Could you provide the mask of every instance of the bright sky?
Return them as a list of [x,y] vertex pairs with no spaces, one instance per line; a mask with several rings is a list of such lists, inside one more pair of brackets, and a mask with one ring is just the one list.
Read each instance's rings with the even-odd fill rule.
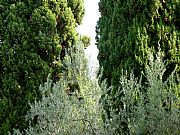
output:
[[97,46],[95,44],[95,37],[96,35],[95,30],[96,24],[99,18],[100,14],[98,10],[98,4],[99,0],[84,0],[85,6],[85,14],[82,25],[80,25],[77,29],[78,32],[82,35],[86,35],[90,37],[91,39],[91,44],[85,51],[86,54],[88,58],[89,62],[89,64],[90,76],[94,76],[97,68],[98,68],[99,64],[97,59],[98,51]]
[[84,0],[85,8],[85,16],[84,16],[82,25],[77,28],[77,29],[80,33],[82,35],[87,35],[91,37],[91,43],[94,44],[95,44],[95,34],[96,36],[95,29],[96,23],[99,18],[100,15],[98,11],[98,4],[99,0]]

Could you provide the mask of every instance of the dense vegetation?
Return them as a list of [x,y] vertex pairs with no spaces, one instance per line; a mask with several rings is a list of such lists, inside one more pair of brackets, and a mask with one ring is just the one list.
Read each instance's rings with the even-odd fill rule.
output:
[[[134,75],[140,79],[142,71],[145,71],[145,67],[149,64],[148,52],[153,52],[154,57],[159,49],[163,55],[162,57],[163,61],[166,66],[165,71],[162,77],[164,83],[165,81],[175,69],[174,77],[176,78],[176,87],[173,91],[180,97],[180,33],[180,29],[179,25],[180,21],[180,11],[179,9],[180,5],[179,1],[173,0],[144,0],[146,1],[138,0],[121,0],[117,1],[111,0],[101,0],[99,4],[99,8],[101,15],[97,27],[97,43],[99,51],[98,60],[99,58],[100,67],[104,67],[102,80],[107,78],[108,87],[112,85],[114,87],[112,91],[107,93],[111,96],[111,100],[114,102],[113,107],[116,108],[120,111],[123,106],[121,99],[124,95],[120,92],[121,90],[121,84],[119,84],[119,78],[121,77],[122,71],[127,72],[128,76],[133,70]],[[142,83],[144,86],[144,92],[148,91],[147,90],[146,77],[142,76]],[[106,103],[105,108],[109,114],[110,112],[110,107]],[[118,92],[120,96],[115,96]],[[127,125],[123,123],[121,125]]]
[[103,78],[108,78],[108,84],[113,84],[114,87],[118,83],[118,79],[122,70],[127,70],[129,73],[133,69],[136,76],[140,76],[140,71],[144,69],[145,65],[148,64],[148,60],[147,55],[151,48],[155,55],[159,47],[164,55],[163,58],[167,66],[167,70],[164,76],[164,79],[176,68],[177,77],[180,73],[180,53],[179,24],[179,9],[180,3],[175,0],[157,0],[153,1],[149,0],[144,1],[136,0],[120,0],[117,2],[113,0],[105,1],[107,0],[101,0],[99,4],[99,8],[101,15],[97,27],[97,42],[99,50],[99,54],[98,58],[100,63],[100,66],[104,68]]
[[75,29],[77,25],[81,23],[84,12],[83,5],[83,0],[39,0],[35,1],[29,0],[10,0],[8,1],[0,0],[0,98],[0,134],[29,135],[85,135],[149,135],[180,135],[180,85],[179,78],[180,70],[179,21],[179,2],[174,0],[170,1],[158,0],[153,1],[147,0],[143,1],[137,0],[121,0],[117,1],[109,0],[101,0],[99,4],[101,17],[97,25],[97,43],[99,50],[99,54],[100,70],[98,78],[93,78],[89,76],[89,72],[87,66],[87,60],[83,50],[90,44],[90,38],[86,36],[79,37]]
[[[74,48],[72,50],[71,56],[66,56],[64,62],[70,69],[68,73],[64,71],[64,78],[59,82],[53,84],[49,78],[46,83],[42,84],[39,88],[43,96],[42,100],[36,102],[30,105],[31,109],[27,114],[26,119],[32,119],[36,118],[37,122],[36,126],[29,125],[29,128],[24,133],[28,135],[37,134],[74,135],[74,134],[81,135],[121,135],[125,134],[132,135],[137,135],[141,134],[144,135],[148,134],[153,135],[178,135],[180,132],[180,114],[177,107],[180,102],[175,94],[171,90],[175,88],[176,84],[172,74],[167,80],[167,82],[163,82],[162,77],[165,67],[162,61],[162,58],[159,53],[156,60],[154,60],[153,55],[149,53],[151,65],[145,67],[145,74],[148,81],[147,96],[141,91],[143,87],[138,79],[131,73],[130,77],[126,74],[122,74],[120,79],[119,79],[122,86],[122,92],[125,97],[121,100],[126,104],[117,115],[116,109],[113,109],[114,102],[112,102],[111,98],[112,97],[105,93],[112,90],[112,87],[108,88],[105,80],[98,86],[98,79],[91,80],[88,76],[87,65],[83,49],[84,47],[79,44]],[[69,81],[75,82],[74,77],[78,83],[81,93],[79,93],[76,88],[71,94],[67,94]],[[102,113],[104,117],[108,117],[106,112],[104,111],[103,107],[108,98],[108,104],[112,105],[111,112],[111,119],[102,119]],[[129,132],[125,133],[121,124],[125,119],[129,128]],[[14,135],[22,135],[23,133],[18,130],[14,130]],[[101,99],[101,95],[106,96],[106,100]],[[168,105],[164,109],[164,104]],[[168,82],[171,85],[167,85]],[[118,97],[118,94],[114,95]]]
[[61,61],[65,58],[65,48],[69,47],[77,41],[78,35],[75,29],[77,25],[81,23],[84,13],[83,0],[47,0],[49,1],[39,0],[35,1],[29,0],[0,0],[0,70],[0,134],[5,135],[8,131],[12,131],[13,128],[17,128],[21,130],[25,129],[29,123],[25,121],[25,115],[29,107],[28,102],[32,102],[36,99],[40,99],[41,95],[38,86],[46,81],[48,74],[51,74],[51,78],[54,82],[59,81],[60,75],[62,71]]

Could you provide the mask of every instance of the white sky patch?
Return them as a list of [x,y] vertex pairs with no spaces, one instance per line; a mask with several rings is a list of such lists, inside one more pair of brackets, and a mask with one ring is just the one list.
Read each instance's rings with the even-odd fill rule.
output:
[[95,28],[100,15],[98,8],[99,8],[98,5],[99,0],[84,0],[85,8],[85,15],[83,19],[82,25],[78,26],[77,30],[80,34],[81,35],[86,35],[90,37],[91,39],[91,44],[85,51],[86,54],[88,59],[90,74],[91,77],[94,77],[99,66],[99,63],[97,59],[98,51],[97,46],[95,44],[95,37],[96,35]]
[[98,10],[99,6],[98,8],[98,4],[99,0],[84,0],[85,8],[85,15],[83,19],[82,25],[81,25],[77,28],[78,32],[82,35],[87,35],[91,37],[91,44],[94,45],[95,43],[95,35],[96,37],[95,28],[96,24],[99,18],[100,14]]

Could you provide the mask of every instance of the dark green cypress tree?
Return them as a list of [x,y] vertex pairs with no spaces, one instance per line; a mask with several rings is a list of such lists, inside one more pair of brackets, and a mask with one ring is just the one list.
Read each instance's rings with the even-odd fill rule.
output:
[[[175,0],[154,0],[156,1],[148,0],[117,0],[119,1],[111,0],[101,0],[99,4],[99,8],[101,15],[97,25],[97,44],[99,51],[98,60],[99,58],[100,67],[104,67],[102,79],[107,78],[107,82],[110,87],[111,84],[114,88],[113,91],[107,93],[112,96],[112,100],[114,100],[114,108],[118,108],[124,104],[120,102],[122,95],[115,97],[113,96],[120,90],[119,81],[120,76],[124,70],[130,73],[132,70],[136,76],[136,77],[140,77],[141,73],[144,69],[145,65],[148,64],[148,52],[151,51],[155,54],[159,49],[164,55],[163,59],[166,65],[166,70],[163,77],[164,82],[174,69],[176,73],[177,87],[176,94],[180,95],[179,88],[180,90],[180,29],[179,25],[180,21],[180,3]],[[108,113],[108,103],[105,102],[104,106]]]
[[46,81],[48,74],[52,74],[52,79],[57,82],[61,71],[61,62],[65,55],[65,49],[75,43],[78,38],[78,35],[75,29],[77,25],[81,23],[84,12],[83,4],[83,0],[73,0],[69,1],[63,0],[35,0],[37,1],[29,0],[0,0],[0,69],[0,134],[5,135],[14,128],[18,128],[21,130],[25,129],[28,125],[25,121],[25,117],[26,113],[29,108],[28,102],[33,102],[35,98],[40,99],[41,96],[38,90],[39,85]]

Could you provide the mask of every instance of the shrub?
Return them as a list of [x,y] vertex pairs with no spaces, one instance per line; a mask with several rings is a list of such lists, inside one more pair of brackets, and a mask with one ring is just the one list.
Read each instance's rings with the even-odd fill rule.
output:
[[[83,46],[79,46],[68,51],[77,53],[72,53],[66,57],[65,56],[64,65],[68,66],[68,71],[64,72],[64,77],[60,81],[55,84],[53,84],[51,80],[47,78],[47,82],[39,87],[42,95],[43,95],[42,100],[38,101],[37,100],[34,104],[30,104],[31,109],[27,115],[26,118],[31,121],[29,129],[25,130],[25,134],[45,134],[43,135],[52,134],[58,134],[62,135],[66,134],[71,135],[78,134],[76,135],[88,134],[93,135],[91,134],[96,134],[100,135],[103,131],[103,123],[101,117],[101,109],[99,105],[99,101],[101,94],[101,89],[99,88],[97,79],[91,81],[88,77],[88,73],[86,65],[86,61],[85,56],[83,50]],[[80,89],[80,93],[76,90],[69,96],[66,91],[69,83],[78,83]],[[13,134],[22,134],[19,130],[15,130]],[[31,126],[36,119],[38,125]]]
[[[31,120],[29,129],[25,130],[25,134],[30,135],[38,134],[43,135],[49,134],[62,135],[66,134],[71,135],[77,134],[78,135],[120,135],[126,134],[135,135],[145,134],[178,135],[180,132],[180,114],[179,110],[180,100],[175,93],[179,90],[174,81],[173,74],[168,78],[166,82],[162,82],[162,76],[165,70],[165,67],[159,55],[155,61],[150,53],[149,67],[147,66],[144,74],[147,79],[147,88],[145,93],[140,80],[136,79],[132,73],[130,76],[124,73],[120,79],[121,89],[122,89],[121,93],[115,93],[115,97],[122,95],[121,101],[124,103],[120,111],[113,108],[114,103],[108,93],[112,92],[112,87],[107,87],[106,81],[102,82],[99,87],[97,79],[92,80],[88,78],[88,74],[86,64],[86,59],[84,58],[83,47],[78,46],[78,48],[71,49],[72,55],[65,58],[64,64],[69,67],[69,71],[64,73],[64,78],[55,84],[52,84],[52,81],[48,79],[47,82],[39,87],[43,97],[41,101],[37,101],[33,104],[30,104],[31,108],[26,118]],[[70,97],[66,92],[67,86],[70,80],[72,82],[78,82],[82,98],[77,98],[75,90]],[[106,105],[111,106],[110,110],[110,118],[107,119],[108,116],[105,110],[101,109]],[[122,123],[126,123],[128,129],[125,133]],[[37,125],[31,127],[33,121],[37,121]],[[14,132],[15,135],[23,134],[16,130]],[[71,75],[74,73],[75,76]]]
[[[174,76],[177,78],[176,84],[180,86],[180,49],[180,24],[179,26],[180,20],[180,2],[176,0],[120,0],[116,1],[112,0],[101,0],[99,3],[99,9],[101,16],[97,24],[96,31],[97,46],[99,50],[98,58],[100,67],[103,67],[104,69],[102,80],[107,78],[107,82],[108,86],[113,86],[113,92],[111,92],[112,102],[118,103],[120,104],[114,104],[113,103],[114,107],[121,106],[121,96],[114,98],[115,97],[114,93],[119,93],[117,92],[119,85],[119,79],[122,75],[121,71],[126,71],[129,75],[132,71],[135,77],[141,77],[141,71],[145,71],[145,67],[148,63],[148,53],[151,48],[155,56],[158,51],[158,46],[164,54],[163,58],[165,62],[166,70],[163,76],[163,81],[165,81],[174,70],[175,72]],[[106,107],[107,114],[109,112],[108,105]],[[146,79],[142,79],[142,83],[146,81]],[[180,90],[179,93],[180,96]]]
[[[165,71],[165,66],[162,61],[160,54],[157,55],[157,59],[155,61],[152,54],[149,54],[149,65],[146,66],[145,71],[142,75],[144,75],[147,80],[146,85],[148,87],[144,88],[141,84],[142,80],[139,80],[133,76],[135,75],[131,73],[130,77],[126,74],[122,75],[119,82],[121,86],[122,91],[115,93],[115,98],[121,96],[121,100],[118,102],[123,102],[123,104],[119,111],[116,106],[115,110],[113,107],[116,103],[111,100],[112,97],[105,93],[102,100],[104,103],[108,103],[108,106],[111,106],[110,110],[110,118],[107,119],[107,114],[103,114],[106,116],[106,124],[105,122],[106,127],[111,134],[119,134],[142,135],[148,134],[153,135],[158,135],[156,134],[167,135],[169,134],[174,135],[178,135],[180,132],[180,99],[177,95],[180,87],[176,85],[173,72],[166,82],[163,82],[163,75]],[[129,130],[123,130],[127,128]],[[104,92],[108,93],[108,91]]]

